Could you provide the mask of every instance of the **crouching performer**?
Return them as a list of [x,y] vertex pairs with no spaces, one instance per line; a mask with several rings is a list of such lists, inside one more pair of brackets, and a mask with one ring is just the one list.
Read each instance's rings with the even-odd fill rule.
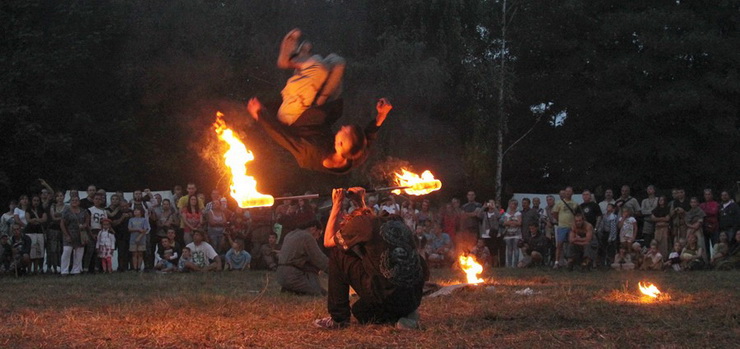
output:
[[321,238],[321,225],[316,219],[302,224],[295,230],[288,233],[285,237],[279,256],[279,263],[277,269],[277,278],[283,292],[290,292],[298,294],[315,295],[319,296],[327,294],[321,286],[318,275],[319,271],[326,272],[328,265],[328,259],[318,246],[317,239]]
[[[419,328],[419,314],[417,310],[421,302],[424,282],[428,277],[428,270],[424,261],[417,252],[412,232],[399,216],[376,217],[370,208],[366,207],[364,199],[365,192],[363,188],[350,188],[349,195],[358,207],[340,223],[341,206],[345,196],[345,189],[335,189],[332,195],[333,205],[324,236],[324,244],[331,249],[328,270],[328,309],[330,316],[313,322],[319,328],[334,329],[348,326],[352,314],[361,323],[388,323],[400,328]],[[350,285],[360,298],[350,306],[349,289]]]

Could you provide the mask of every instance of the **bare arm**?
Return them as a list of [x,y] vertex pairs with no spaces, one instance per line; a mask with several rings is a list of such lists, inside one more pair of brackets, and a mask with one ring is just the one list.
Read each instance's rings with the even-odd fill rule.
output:
[[324,60],[327,66],[331,65],[332,67],[329,72],[329,74],[324,85],[316,99],[315,104],[320,106],[326,102],[328,98],[335,94],[341,83],[346,65],[344,58],[332,53]]
[[339,229],[339,217],[341,213],[341,208],[345,193],[344,194],[344,189],[338,188],[340,189],[334,189],[332,193],[332,201],[333,203],[329,218],[326,227],[324,237],[324,246],[328,248],[336,246],[334,238]]
[[278,68],[283,69],[294,69],[295,67],[291,60],[291,56],[294,52],[296,48],[299,39],[301,35],[301,31],[297,27],[286,34],[284,38],[281,43],[280,50],[277,61]]

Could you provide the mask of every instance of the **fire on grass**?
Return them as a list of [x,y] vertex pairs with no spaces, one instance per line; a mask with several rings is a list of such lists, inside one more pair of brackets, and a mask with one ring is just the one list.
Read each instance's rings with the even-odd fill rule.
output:
[[[481,285],[485,285],[483,280],[479,276],[483,271],[483,266],[477,262],[474,256],[465,254],[459,256],[457,263],[460,268],[465,274],[466,278],[466,282],[462,283],[453,283],[449,284],[445,283],[436,284],[432,283],[428,283],[425,287],[429,298],[432,298],[442,296],[448,296],[460,290],[471,289],[469,290],[477,289]],[[493,290],[492,286],[488,284],[487,290]]]
[[244,208],[253,207],[268,207],[274,205],[274,199],[271,195],[261,194],[256,189],[257,183],[254,177],[247,175],[247,162],[254,160],[254,156],[239,139],[230,128],[227,127],[223,119],[223,114],[217,111],[217,120],[213,125],[214,129],[220,140],[228,144],[228,150],[223,154],[225,165],[229,168],[231,175],[230,190],[232,196],[240,207]]
[[[606,298],[612,301],[627,303],[647,304],[654,303],[659,303],[671,301],[675,304],[675,300],[672,300],[671,296],[665,292],[661,292],[655,284],[641,281],[637,285],[637,291],[633,288],[625,286],[624,291],[614,291]],[[683,300],[685,301],[690,301],[690,297]]]

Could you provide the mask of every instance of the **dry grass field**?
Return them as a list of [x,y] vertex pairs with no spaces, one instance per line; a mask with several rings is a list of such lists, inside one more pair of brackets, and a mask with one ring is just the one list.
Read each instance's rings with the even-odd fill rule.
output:
[[[737,348],[740,342],[740,272],[661,273],[596,271],[590,273],[542,270],[514,270],[496,269],[482,276],[494,287],[469,288],[448,296],[424,300],[420,309],[423,329],[419,331],[402,331],[389,326],[354,324],[337,332],[313,328],[312,319],[325,316],[325,299],[296,296],[280,293],[273,274],[261,271],[239,273],[179,274],[133,273],[68,277],[42,276],[0,279],[3,304],[0,314],[0,348],[67,348],[71,347],[150,348],[212,347],[217,348],[260,347],[293,348],[350,347],[354,348],[401,347],[437,348],[456,347],[652,347]],[[651,302],[637,295],[637,281],[655,282],[667,296]],[[462,272],[435,269],[431,281],[443,284],[463,282]],[[533,295],[517,295],[515,291],[531,287]]]

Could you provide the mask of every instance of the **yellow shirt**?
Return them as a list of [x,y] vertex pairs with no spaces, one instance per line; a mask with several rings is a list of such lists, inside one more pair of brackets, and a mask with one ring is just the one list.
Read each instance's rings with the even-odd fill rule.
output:
[[[558,221],[557,225],[561,228],[566,227],[571,227],[574,223],[574,216],[571,210],[574,212],[577,212],[579,205],[575,202],[571,200],[569,201],[564,201],[564,199],[557,202],[552,210],[558,214]],[[565,206],[566,202],[570,208],[570,210]]]

